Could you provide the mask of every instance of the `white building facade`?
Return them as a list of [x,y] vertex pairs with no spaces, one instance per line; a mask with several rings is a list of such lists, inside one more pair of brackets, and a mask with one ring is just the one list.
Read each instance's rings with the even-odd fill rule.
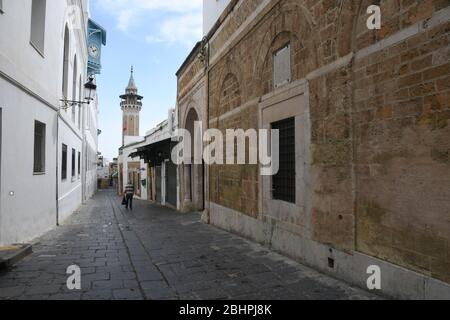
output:
[[61,223],[80,207],[83,201],[93,195],[96,189],[96,173],[98,114],[98,103],[96,99],[87,104],[62,102],[68,100],[85,102],[84,84],[88,81],[88,38],[89,4],[87,0],[48,1],[44,0],[1,0],[0,5],[0,88],[0,178],[0,245],[27,242]]
[[220,17],[229,4],[230,4],[231,0],[203,0],[203,35],[206,36]]
[[[124,190],[125,186],[128,182],[135,184],[136,197],[142,200],[148,200],[166,206],[170,206],[179,210],[179,192],[178,167],[171,160],[171,151],[174,144],[176,144],[176,134],[177,122],[176,109],[170,109],[168,112],[168,119],[164,121],[151,130],[147,131],[145,136],[141,137],[125,137],[126,144],[119,151],[119,190]],[[134,177],[137,173],[139,186],[137,186]]]

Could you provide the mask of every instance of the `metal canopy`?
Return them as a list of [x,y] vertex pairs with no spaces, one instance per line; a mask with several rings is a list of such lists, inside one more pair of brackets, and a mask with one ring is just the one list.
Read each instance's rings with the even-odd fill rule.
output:
[[162,162],[167,159],[171,159],[171,155],[172,149],[176,144],[176,142],[173,142],[171,138],[164,140],[151,144],[138,148],[136,152],[132,153],[129,157],[134,158],[138,157],[141,159],[145,160],[145,162],[154,165],[161,165]]

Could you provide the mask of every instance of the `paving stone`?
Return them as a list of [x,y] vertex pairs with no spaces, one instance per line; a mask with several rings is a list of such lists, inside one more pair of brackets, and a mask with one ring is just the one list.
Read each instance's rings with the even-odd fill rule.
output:
[[112,290],[103,289],[99,290],[98,289],[96,290],[92,290],[88,292],[83,293],[81,299],[84,300],[112,300],[113,298]]
[[52,295],[51,294],[48,298],[49,300],[62,301],[68,301],[72,300],[76,301],[77,300],[81,300],[82,296],[82,293],[80,292],[72,292],[70,293],[60,293]]
[[38,295],[23,295],[17,298],[17,300],[37,301],[44,300],[49,300],[50,296],[51,295],[45,294],[42,294]]
[[25,292],[26,295],[34,296],[39,295],[46,295],[58,293],[61,290],[62,286],[60,285],[36,285],[26,289]]
[[133,272],[125,272],[121,271],[123,272],[111,273],[111,279],[114,280],[131,280],[136,279],[136,274]]
[[92,283],[92,287],[94,290],[99,289],[122,289],[123,287],[123,281],[121,280],[103,280],[99,281],[93,281]]
[[177,294],[173,289],[167,288],[163,289],[159,289],[157,290],[152,288],[152,289],[147,290],[143,290],[146,298],[152,300],[163,300],[174,299],[178,299],[178,295]]
[[23,286],[18,286],[14,287],[4,287],[0,289],[0,299],[7,299],[17,297],[24,293],[25,289],[25,287]]
[[114,299],[121,300],[143,300],[143,296],[142,295],[138,290],[132,289],[120,289],[116,290],[113,290],[113,295]]
[[229,298],[229,294],[224,290],[220,288],[210,288],[212,289],[208,289],[200,291],[194,291],[194,294],[198,299],[203,300],[221,300]]
[[[16,268],[0,275],[0,299],[59,300],[95,300],[126,299],[139,300],[144,298],[155,300],[184,299],[188,300],[207,299],[278,299],[282,300],[307,299],[378,299],[378,297],[335,280],[242,238],[202,223],[198,214],[182,214],[141,201],[136,201],[133,213],[123,211],[119,200],[112,191],[99,193],[61,226],[36,240],[33,254],[20,262]],[[66,270],[72,263],[81,267],[82,291],[69,291],[66,286],[67,277]]]
[[82,276],[82,281],[91,282],[104,280],[108,280],[112,279],[112,278],[109,272],[97,272],[95,273]]
[[126,289],[133,289],[140,290],[140,282],[136,280],[123,280],[123,287]]

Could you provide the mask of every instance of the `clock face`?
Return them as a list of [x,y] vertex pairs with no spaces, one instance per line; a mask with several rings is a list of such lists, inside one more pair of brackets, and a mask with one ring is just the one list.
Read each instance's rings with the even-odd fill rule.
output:
[[89,55],[94,58],[97,58],[99,55],[99,51],[100,53],[99,49],[96,45],[92,44],[89,47]]

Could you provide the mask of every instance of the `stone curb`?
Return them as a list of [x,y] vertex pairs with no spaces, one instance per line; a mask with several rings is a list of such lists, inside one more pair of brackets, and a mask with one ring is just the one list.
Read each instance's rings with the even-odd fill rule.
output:
[[17,250],[11,250],[10,252],[2,254],[0,250],[0,271],[2,271],[6,270],[10,268],[24,258],[32,253],[32,246],[28,244],[23,244],[25,245],[17,245]]

